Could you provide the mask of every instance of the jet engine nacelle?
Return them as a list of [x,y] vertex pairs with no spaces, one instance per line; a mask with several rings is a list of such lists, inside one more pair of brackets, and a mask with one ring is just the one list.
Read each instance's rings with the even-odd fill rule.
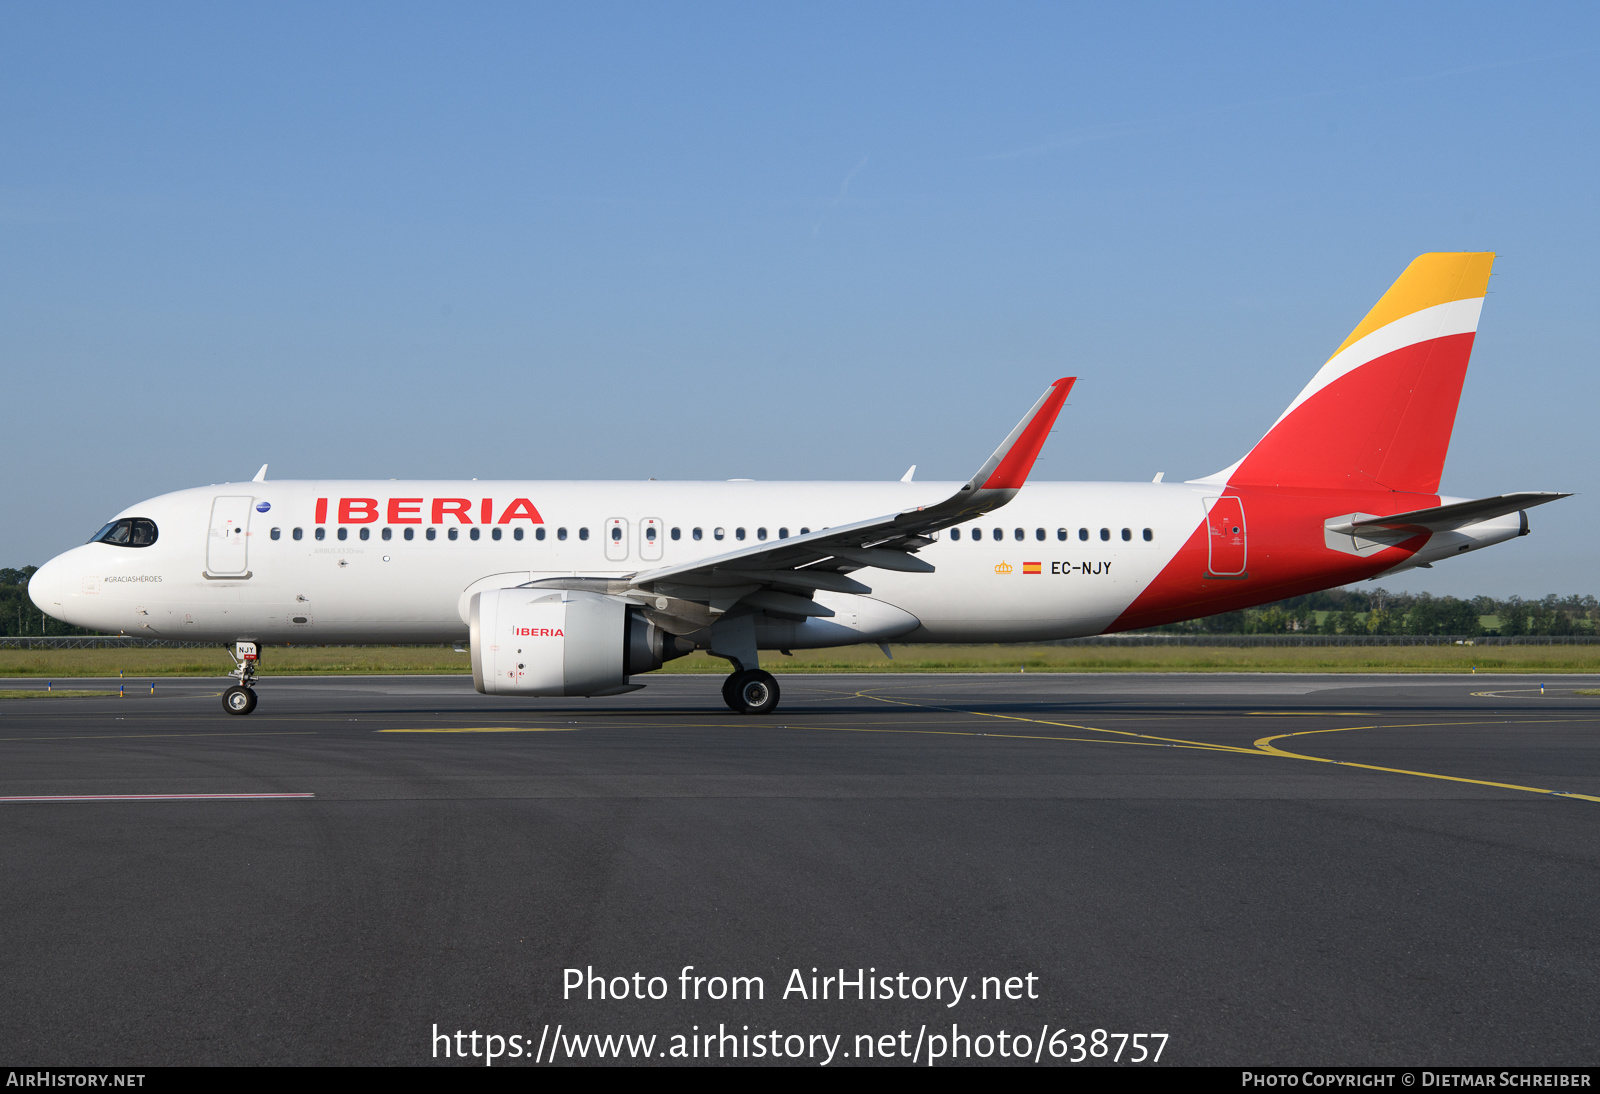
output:
[[640,611],[615,598],[588,592],[526,588],[487,590],[473,595],[469,609],[470,649],[475,689],[481,693],[541,696],[597,696],[629,690],[629,675],[659,669],[664,660],[681,654],[677,641],[645,620]]

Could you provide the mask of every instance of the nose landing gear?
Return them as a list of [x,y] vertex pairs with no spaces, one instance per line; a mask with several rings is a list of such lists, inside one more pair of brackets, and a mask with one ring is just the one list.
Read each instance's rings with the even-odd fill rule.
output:
[[253,685],[259,658],[258,645],[253,642],[238,642],[232,647],[226,647],[237,668],[228,676],[238,679],[239,683],[224,690],[222,697],[224,710],[230,715],[247,715],[255,709],[257,700]]
[[722,695],[728,706],[736,712],[747,714],[768,714],[777,706],[780,696],[780,691],[777,681],[771,674],[759,669],[737,671],[726,678],[722,686]]

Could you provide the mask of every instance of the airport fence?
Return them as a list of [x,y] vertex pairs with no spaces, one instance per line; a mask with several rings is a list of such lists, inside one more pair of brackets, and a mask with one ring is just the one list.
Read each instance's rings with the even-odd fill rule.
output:
[[[1156,633],[1126,633],[1073,639],[996,645],[1041,646],[1160,647],[1228,647],[1232,648],[1346,646],[1514,646],[1592,645],[1600,642],[1600,636],[1584,635],[1522,636],[1376,635],[1317,635],[1285,634],[1261,635],[1195,635]],[[223,642],[183,642],[127,636],[79,636],[0,636],[0,649],[176,648],[219,648]],[[376,644],[384,648],[454,648],[450,643]],[[338,648],[306,644],[304,648]]]
[[[0,649],[78,649],[101,648],[165,648],[170,649],[193,648],[217,649],[230,644],[219,642],[176,641],[127,636],[79,635],[75,636],[0,636]],[[401,644],[372,644],[384,648],[453,648],[451,643]],[[296,644],[298,648],[343,648],[339,646],[307,644]]]
[[144,648],[148,647],[183,648],[216,647],[220,643],[180,642],[118,636],[75,635],[71,636],[0,636],[0,649],[75,649],[98,648]]
[[1493,646],[1526,645],[1589,645],[1600,643],[1600,636],[1588,635],[1471,636],[1451,635],[1408,635],[1210,634],[1125,633],[1036,643],[1032,645],[1073,646],[1181,646],[1250,648],[1254,647],[1331,646],[1439,646],[1462,645]]

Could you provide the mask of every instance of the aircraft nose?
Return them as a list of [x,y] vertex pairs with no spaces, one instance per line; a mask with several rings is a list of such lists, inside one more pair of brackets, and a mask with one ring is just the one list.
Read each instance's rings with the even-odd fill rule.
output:
[[44,613],[60,618],[66,597],[68,569],[61,555],[47,562],[32,575],[28,584],[28,595],[36,607]]

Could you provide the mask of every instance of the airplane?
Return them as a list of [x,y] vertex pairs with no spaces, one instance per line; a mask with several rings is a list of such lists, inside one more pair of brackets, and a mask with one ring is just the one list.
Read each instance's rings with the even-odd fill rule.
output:
[[758,654],[861,643],[1042,642],[1118,632],[1234,610],[1435,563],[1528,534],[1527,509],[1571,495],[1529,491],[1466,500],[1437,494],[1494,253],[1426,253],[1413,261],[1259,441],[1227,469],[1181,483],[1027,482],[1075,379],[1056,379],[967,483],[899,482],[267,481],[265,465],[253,480],[166,493],[123,510],[86,543],[51,560],[31,577],[29,596],[42,611],[74,625],[153,638],[224,643],[235,662],[223,709],[241,716],[254,710],[263,646],[296,644],[468,642],[475,689],[484,694],[531,697],[613,695],[643,687],[632,679],[698,649],[731,663],[722,698],[733,711],[757,715],[775,710],[781,691]]

